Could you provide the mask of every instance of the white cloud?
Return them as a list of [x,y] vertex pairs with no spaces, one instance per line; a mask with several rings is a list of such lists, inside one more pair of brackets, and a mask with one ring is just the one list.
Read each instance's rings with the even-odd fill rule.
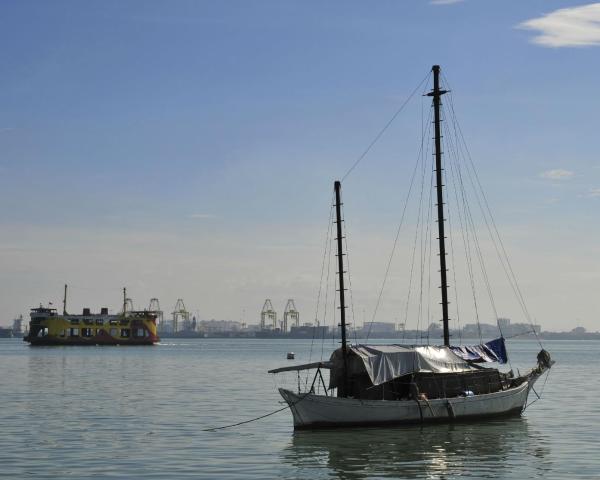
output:
[[435,5],[446,5],[459,3],[465,1],[463,0],[430,0],[430,4]]
[[194,219],[212,219],[217,217],[214,214],[200,213],[199,213],[189,214],[189,218]]
[[560,9],[537,18],[532,19],[519,24],[518,28],[536,31],[537,35],[532,39],[533,43],[548,47],[570,47],[600,45],[600,2],[574,7]]
[[600,188],[590,188],[588,192],[587,197],[591,198],[600,197]]
[[570,178],[574,175],[574,172],[562,169],[552,169],[554,170],[549,170],[542,173],[539,175],[543,178],[554,180],[564,180]]

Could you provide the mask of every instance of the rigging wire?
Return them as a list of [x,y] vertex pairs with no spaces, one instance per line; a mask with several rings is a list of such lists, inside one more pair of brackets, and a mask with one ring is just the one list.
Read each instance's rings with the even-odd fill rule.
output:
[[[480,259],[484,280],[492,306],[498,327],[502,336],[503,336],[501,327],[498,321],[498,315],[493,298],[491,286],[487,272],[483,263],[483,256],[481,253],[481,248],[475,230],[475,226],[472,217],[472,213],[469,206],[468,211],[468,218],[472,227],[475,240],[476,251]],[[482,212],[484,221],[488,227],[488,232],[491,234],[485,213],[481,207],[480,199],[467,164],[467,177],[470,181],[474,191],[476,200]],[[452,146],[455,148],[457,159],[461,158],[460,153],[460,149],[458,146],[458,137],[457,142]],[[462,175],[459,162],[458,166],[459,176],[462,183]],[[453,120],[453,126],[457,125]],[[503,260],[499,257],[501,264]],[[493,237],[491,242],[494,242]]]
[[[410,295],[412,287],[412,279],[417,249],[417,242],[421,247],[422,243],[421,239],[422,237],[422,219],[423,199],[425,179],[425,172],[426,168],[425,157],[421,157],[421,180],[419,198],[419,205],[417,211],[417,219],[415,227],[415,233],[413,243],[413,248],[411,264],[411,277],[409,283],[409,296],[407,300],[407,307],[408,309]],[[417,332],[419,331],[420,319],[420,308],[417,311]],[[417,343],[417,337],[415,337],[415,343]],[[419,251],[420,255],[421,258],[421,251]],[[420,269],[422,270],[422,263]],[[422,278],[422,272],[421,273],[421,280]]]
[[[484,258],[473,220],[472,212],[468,203],[466,203],[467,223],[470,224],[473,234],[476,253],[478,257],[485,285],[495,317],[498,328],[502,337],[504,336],[501,325],[497,318],[499,318],[493,295],[488,273],[485,267]],[[460,156],[459,138],[457,134],[457,122],[455,114],[450,116],[454,130],[454,134],[456,138],[456,143],[454,143],[452,135],[448,135],[450,149],[456,156],[457,170],[460,181],[461,188],[464,192],[464,184],[462,180],[462,176],[460,164]],[[470,180],[475,196],[477,202],[501,264],[506,274],[506,270],[487,220],[486,213],[482,207],[476,186],[468,164],[466,166],[468,179]],[[480,324],[478,321],[477,325],[481,343],[483,343]],[[443,109],[444,118],[448,118],[445,109]],[[471,161],[471,166],[476,175],[474,165]],[[512,365],[509,358],[509,364],[512,369]],[[452,106],[452,99],[450,96],[450,102]],[[481,190],[482,195],[484,195],[482,188]]]
[[[472,212],[468,200],[468,196],[463,177],[461,166],[459,161],[457,161],[456,166],[458,181],[463,201],[466,224],[468,233],[470,229],[476,256],[480,267],[485,288],[488,295],[493,312],[496,319],[498,318],[498,315],[491,285],[485,264],[485,262],[475,225]],[[477,323],[480,339],[482,343],[480,322]],[[461,157],[457,154],[457,160]],[[454,144],[451,148],[455,148]]]
[[473,266],[473,254],[471,248],[470,231],[468,227],[467,216],[467,207],[468,203],[466,198],[464,189],[459,188],[459,179],[458,174],[460,166],[459,162],[459,158],[456,154],[450,136],[448,136],[448,155],[451,175],[451,179],[453,186],[453,191],[457,206],[457,210],[467,269],[468,277],[470,285],[479,337],[481,342],[481,334],[479,308],[477,297],[475,277]]
[[[433,209],[434,204],[433,200],[434,174],[435,171],[433,167],[434,159],[433,154],[431,157],[432,163],[429,186],[430,186],[429,195],[429,208],[427,214],[427,219],[425,223],[426,227],[424,239],[424,247],[422,272],[425,272],[425,261],[427,261],[428,289],[426,297],[427,301],[427,344],[430,343],[430,323],[431,318],[430,314],[431,300],[431,263],[433,251],[432,249],[433,233],[432,227]],[[424,278],[422,278],[421,285],[424,281]]]
[[[424,290],[425,266],[427,251],[427,241],[429,234],[429,224],[431,220],[430,216],[432,208],[433,175],[434,171],[432,167],[429,182],[429,194],[428,209],[423,204],[424,182],[427,164],[423,161],[423,179],[419,211],[420,234],[419,238],[420,252],[419,250],[420,266],[419,301],[417,319],[417,334],[419,343],[422,343],[423,335],[421,328],[423,313],[423,302]],[[432,163],[434,158],[432,154]]]
[[350,265],[348,242],[347,240],[348,236],[348,231],[345,213],[344,212],[344,206],[343,199],[341,199],[342,204],[341,207],[343,222],[343,231],[344,229],[343,237],[345,249],[347,278],[348,278],[348,290],[350,294],[350,299],[352,318],[352,330],[354,335],[355,343],[357,345],[355,314],[353,298],[353,292],[351,276]]
[[[329,215],[328,220],[328,226],[326,236],[324,249],[323,253],[321,270],[319,286],[315,311],[315,318],[318,323],[319,319],[319,313],[321,298],[325,265],[325,261],[327,256],[328,247],[330,243],[330,237],[332,228],[333,206],[333,197],[332,197]],[[312,359],[312,355],[315,336],[317,331],[313,330],[310,350],[309,355],[309,364]],[[308,382],[308,373],[305,383],[306,385]]]
[[413,245],[411,257],[411,265],[409,277],[409,283],[407,291],[407,296],[404,322],[405,328],[403,332],[403,339],[404,341],[406,327],[408,320],[408,316],[410,305],[410,300],[412,292],[412,285],[414,273],[414,269],[416,254],[416,248],[419,228],[419,224],[421,217],[420,211],[422,198],[426,165],[425,160],[429,154],[429,142],[424,143],[425,137],[430,135],[432,122],[431,119],[433,110],[430,107],[426,127],[422,122],[422,128],[421,145],[418,157],[418,161],[421,162],[421,187],[419,208],[419,212],[417,215],[417,221],[415,229],[415,234],[413,240]]
[[[335,293],[338,289],[338,276],[334,274],[334,286],[333,284],[334,290],[333,307],[332,326],[332,330],[331,328],[332,334],[331,338],[332,340],[332,345],[335,345],[336,335],[337,329],[336,331],[336,318],[335,313],[339,307],[337,305],[338,297]],[[322,361],[323,354],[320,360]],[[339,328],[340,324],[337,325]]]
[[[432,167],[431,175],[430,190],[430,209],[428,223],[428,228],[432,230],[428,233],[429,243],[428,265],[427,269],[428,273],[428,290],[427,297],[428,301],[427,308],[428,336],[428,345],[430,342],[429,333],[432,322],[431,307],[432,293],[432,278],[431,274],[432,270],[433,246],[433,232],[432,228],[433,208],[434,207],[433,200],[433,185],[434,171]],[[432,158],[432,164],[433,162],[433,156]]]
[[[471,228],[471,232],[475,249],[476,256],[478,260],[485,286],[495,318],[498,319],[498,314],[489,278],[485,264],[485,262],[480,243],[475,226],[472,213],[468,202],[466,205],[467,223],[469,228]],[[464,186],[461,172],[459,166],[459,176],[461,188],[464,190]],[[478,325],[480,338],[481,336],[481,332],[480,325]],[[481,337],[479,341],[482,341]]]
[[384,289],[386,284],[396,247],[398,242],[401,229],[404,223],[408,202],[410,198],[419,164],[421,160],[421,154],[423,147],[423,139],[422,137],[421,148],[419,154],[415,163],[411,177],[409,188],[404,204],[399,225],[397,229],[391,252],[387,264],[383,282],[379,292],[377,301],[367,333],[365,342],[367,342],[370,336],[373,322],[377,314],[380,304]]
[[[463,134],[454,110],[454,106],[452,96],[450,96],[450,106],[456,128],[462,141],[461,146],[463,145],[467,154],[466,156],[469,161],[477,186],[482,197],[486,209],[485,211],[481,205],[480,206],[487,226],[495,248],[499,257],[502,258],[495,240],[497,238],[499,244],[506,263],[506,268],[502,260],[501,263],[506,275],[527,320],[534,331],[536,339],[541,347],[544,348],[538,335],[528,309],[508,255],[494,219],[487,197],[479,179],[479,177]],[[496,236],[494,237],[485,217],[486,210],[489,218]]]
[[431,71],[428,71],[427,75],[423,79],[411,93],[396,111],[391,118],[375,137],[368,146],[365,151],[361,154],[350,168],[341,179],[342,183],[366,156],[372,148],[383,135],[410,101],[424,83],[429,79],[431,75]]
[[[450,246],[450,255],[453,277],[456,311],[456,322],[459,339],[459,344],[462,344],[462,329],[460,319],[460,314],[458,292],[458,285],[456,277],[455,254],[454,243],[453,239],[454,235],[452,227],[452,219],[451,196],[447,194],[446,202],[448,207],[447,212],[449,230]],[[448,185],[448,179],[447,170],[445,169],[443,173],[444,177],[444,182]],[[448,156],[446,157],[450,159],[452,159]],[[449,162],[451,166],[451,161]],[[458,208],[457,204],[456,208]]]
[[[331,217],[330,226],[331,234],[329,240],[329,245],[328,262],[326,282],[324,308],[323,325],[327,327],[327,312],[329,292],[330,283],[331,261],[331,254],[333,239],[333,221]],[[320,360],[323,360],[324,351],[325,329],[322,329],[321,355]],[[335,286],[334,288],[334,294],[335,292]],[[334,318],[335,316],[335,310],[334,312]]]

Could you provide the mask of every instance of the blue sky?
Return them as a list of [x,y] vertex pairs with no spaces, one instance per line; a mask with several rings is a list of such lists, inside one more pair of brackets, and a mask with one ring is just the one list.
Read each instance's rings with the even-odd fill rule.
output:
[[[79,2],[5,1],[0,8],[0,56],[4,70],[0,80],[0,257],[0,303],[5,321],[39,301],[59,301],[63,282],[73,286],[73,306],[117,307],[119,287],[128,285],[138,307],[157,295],[167,311],[179,296],[203,318],[242,319],[255,324],[264,298],[271,297],[277,306],[294,297],[307,322],[313,315],[332,182],[343,175],[435,62],[441,65],[452,88],[458,116],[480,174],[535,317],[544,327],[569,329],[581,324],[594,331],[600,306],[596,293],[600,278],[598,209],[600,200],[600,164],[595,143],[600,105],[596,92],[600,70],[600,4],[563,1],[426,0],[322,2],[263,1]],[[358,304],[368,315],[372,311],[417,149],[422,102],[412,102],[344,184]],[[400,306],[392,302],[379,320],[394,319]],[[503,313],[519,322],[518,312],[511,307]]]

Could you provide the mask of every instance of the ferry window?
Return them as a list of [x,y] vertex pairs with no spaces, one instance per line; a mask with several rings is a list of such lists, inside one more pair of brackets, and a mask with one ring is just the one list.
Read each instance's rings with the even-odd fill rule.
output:
[[102,319],[96,319],[96,325],[102,325],[104,324],[104,320]]
[[70,335],[71,337],[75,337],[79,336],[79,329],[77,328],[70,328]]
[[46,327],[44,327],[40,329],[37,336],[40,337],[42,337],[47,336],[48,332],[48,328]]
[[121,337],[124,338],[128,338],[130,335],[130,330],[128,329],[121,329]]
[[110,335],[114,337],[115,336],[117,335],[118,331],[116,328],[111,328],[110,331]]
[[139,337],[144,337],[145,335],[145,330],[142,328],[137,328],[136,331],[136,336]]
[[93,335],[93,329],[89,328],[83,328],[82,331],[82,336],[85,337],[92,337]]
[[65,337],[65,331],[66,330],[62,329],[59,334],[60,337]]
[[70,322],[73,325],[78,325],[79,323],[79,319],[71,319]]

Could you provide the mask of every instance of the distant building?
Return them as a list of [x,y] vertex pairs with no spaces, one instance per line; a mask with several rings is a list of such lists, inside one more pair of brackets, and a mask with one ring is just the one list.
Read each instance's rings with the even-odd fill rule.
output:
[[370,328],[372,333],[392,333],[396,331],[396,326],[394,323],[380,322],[370,322],[362,328]]
[[442,333],[443,328],[441,327],[440,323],[433,322],[429,325],[428,330],[429,331],[431,335],[432,334]]
[[495,325],[481,323],[479,324],[467,324],[463,327],[462,332],[462,337],[473,338],[477,338],[481,335],[482,339],[485,338],[494,338],[500,335],[499,328]]
[[503,329],[505,328],[509,328],[510,326],[510,319],[508,318],[498,318],[497,322],[499,327]]
[[242,326],[241,322],[236,321],[220,320],[203,320],[198,323],[198,330],[207,333],[215,333],[234,332],[238,332],[242,330]]
[[367,322],[360,328],[356,329],[355,334],[359,336],[368,336],[372,337],[377,336],[383,336],[388,335],[393,336],[397,332],[396,325],[397,324],[385,322]]
[[328,326],[312,326],[312,324],[305,325],[296,327],[297,326],[292,326],[288,335],[293,338],[312,338],[316,339],[320,338],[324,338],[328,336]]

